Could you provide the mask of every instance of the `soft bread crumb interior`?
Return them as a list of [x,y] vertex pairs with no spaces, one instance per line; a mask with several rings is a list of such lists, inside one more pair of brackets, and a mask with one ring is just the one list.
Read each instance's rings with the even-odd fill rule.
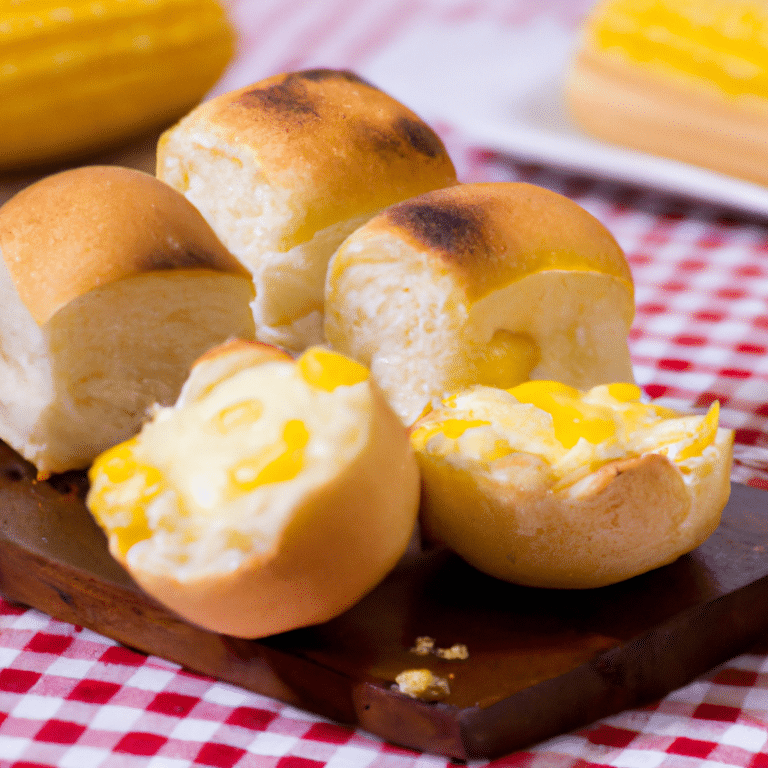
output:
[[[331,223],[304,242],[296,243],[293,234],[305,214],[296,201],[294,189],[271,186],[251,151],[225,141],[216,135],[177,128],[167,140],[162,158],[161,177],[181,192],[198,208],[224,244],[252,274],[256,289],[252,310],[256,323],[256,338],[298,352],[323,341],[324,282],[329,259],[344,239],[372,214]],[[304,181],[298,178],[297,187],[303,187]]]
[[45,450],[45,436],[32,436],[39,415],[46,410],[55,397],[46,336],[34,320],[18,294],[3,259],[0,255],[0,357],[0,436],[11,446],[32,461]]
[[210,347],[232,336],[253,337],[253,323],[248,306],[253,291],[249,281],[244,277],[203,270],[177,270],[142,274],[104,285],[67,304],[41,330],[43,352],[33,366],[39,384],[34,392],[34,410],[26,411],[27,420],[17,426],[25,442],[38,447],[31,458],[42,471],[56,472],[88,465],[99,452],[137,432],[153,403],[173,403],[195,359]]
[[214,134],[177,130],[167,137],[158,176],[185,195],[202,214],[228,249],[248,268],[253,270],[258,261],[258,250],[278,250],[284,229],[297,224],[298,212],[290,207],[290,189],[276,190],[271,187],[251,152],[225,142]]
[[452,284],[450,275],[435,275],[425,255],[402,242],[383,237],[359,242],[351,242],[345,247],[343,263],[337,268],[331,263],[326,290],[326,335],[332,346],[367,365],[395,411],[405,424],[412,423],[436,392],[443,393],[445,373],[455,365],[461,354],[461,328],[466,319],[466,308],[452,299]]
[[505,384],[509,387],[529,378],[554,379],[582,389],[613,381],[634,381],[627,339],[632,317],[632,296],[618,280],[593,272],[550,270],[529,275],[470,304],[455,276],[435,265],[434,258],[400,240],[384,235],[372,235],[358,241],[352,237],[332,259],[327,277],[325,334],[332,345],[368,366],[403,422],[409,426],[430,402],[477,382],[477,362],[488,351],[499,331],[515,333],[519,345],[499,346],[499,354],[522,354],[525,360],[509,367],[516,379]]
[[530,379],[553,379],[580,389],[588,389],[603,383],[635,381],[627,339],[633,313],[633,299],[624,286],[612,277],[593,272],[548,270],[529,275],[503,289],[491,293],[472,306],[466,331],[469,338],[481,343],[487,342],[498,328],[529,334],[535,341],[541,357],[529,375]]
[[[129,548],[125,557],[132,568],[160,575],[171,573],[181,582],[234,571],[247,559],[269,557],[280,536],[302,504],[334,480],[357,456],[367,443],[371,408],[369,385],[337,387],[331,391],[307,384],[293,362],[271,362],[234,373],[214,386],[207,394],[183,406],[158,409],[153,420],[145,425],[138,439],[132,442],[130,462],[136,466],[135,476],[111,487],[98,478],[93,494],[113,517],[101,521],[109,527],[132,524],[119,516],[146,514],[146,535]],[[152,498],[142,500],[143,467],[151,468]],[[286,443],[286,429],[297,430],[305,437],[294,446]],[[266,482],[258,479],[257,469],[269,473]]]

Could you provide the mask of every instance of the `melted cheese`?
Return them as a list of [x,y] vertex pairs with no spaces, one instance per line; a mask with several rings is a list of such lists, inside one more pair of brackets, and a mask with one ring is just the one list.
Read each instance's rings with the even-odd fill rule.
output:
[[344,464],[352,460],[364,443],[371,405],[369,387],[360,385],[370,377],[366,368],[337,354],[314,347],[296,361],[272,361],[244,369],[216,383],[197,399],[180,407],[157,408],[140,435],[102,454],[92,466],[89,505],[97,519],[117,540],[122,553],[155,536],[168,538],[168,550],[175,548],[181,561],[190,555],[181,551],[197,538],[197,531],[217,526],[222,530],[216,546],[246,551],[263,546],[279,529],[288,511],[308,489],[330,481]]
[[714,403],[706,415],[682,415],[652,403],[641,402],[641,390],[633,385],[619,383],[599,386],[584,392],[553,381],[529,381],[507,390],[478,386],[444,400],[442,405],[419,422],[410,437],[415,450],[447,457],[453,462],[470,461],[489,465],[514,453],[532,454],[543,460],[554,476],[556,485],[571,484],[608,461],[656,452],[667,456],[685,471],[696,462],[714,441],[718,430],[718,404]]

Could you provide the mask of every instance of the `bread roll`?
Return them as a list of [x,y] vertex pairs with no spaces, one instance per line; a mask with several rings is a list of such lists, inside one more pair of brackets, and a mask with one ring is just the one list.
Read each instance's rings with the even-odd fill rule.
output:
[[158,409],[137,437],[106,452],[93,464],[88,505],[108,535],[110,550],[147,592],[192,622],[216,632],[255,638],[327,620],[349,608],[386,575],[406,549],[416,522],[419,493],[418,467],[405,430],[362,365],[320,347],[308,350],[296,361],[265,346],[234,342],[212,351],[195,365],[175,407]]
[[768,184],[768,9],[764,2],[733,3],[728,0],[663,0],[606,0],[599,2],[586,19],[565,85],[566,102],[573,121],[589,134],[607,142],[696,165],[761,184]]
[[733,431],[718,427],[717,402],[706,415],[683,415],[640,400],[639,388],[625,384],[602,385],[583,393],[558,383],[531,381],[507,390],[479,386],[457,394],[417,422],[411,436],[423,474],[421,518],[426,535],[445,544],[475,567],[497,578],[528,586],[550,588],[595,588],[620,581],[669,563],[698,546],[715,530],[730,493]]
[[326,289],[326,336],[335,348],[368,366],[405,424],[410,424],[433,399],[477,383],[508,387],[530,378],[551,378],[581,388],[614,381],[634,381],[627,340],[634,312],[633,283],[626,259],[611,233],[581,207],[559,194],[524,183],[503,182],[460,185],[432,192],[392,206],[351,234],[330,261]]
[[456,182],[455,170],[440,139],[418,116],[391,97],[350,72],[319,69],[277,75],[203,103],[162,136],[158,146],[157,176],[181,191],[200,209],[224,243],[254,275],[256,294],[253,309],[259,339],[297,351],[322,341],[323,286],[328,259],[346,235],[386,205]]
[[98,453],[136,432],[148,407],[155,402],[170,403],[176,398],[192,363],[203,351],[231,336],[253,337],[254,329],[249,303],[254,295],[249,275],[219,241],[202,217],[183,196],[151,175],[125,168],[92,166],[67,171],[45,178],[19,192],[0,209],[0,437],[36,466],[41,475],[86,467]]

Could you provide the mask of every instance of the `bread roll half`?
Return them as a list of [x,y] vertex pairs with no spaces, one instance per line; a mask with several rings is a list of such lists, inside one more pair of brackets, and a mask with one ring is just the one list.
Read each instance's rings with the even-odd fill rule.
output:
[[426,191],[456,183],[455,169],[440,139],[417,115],[388,95],[350,72],[321,69],[279,74],[201,104],[160,138],[157,155],[157,175],[187,196],[205,216],[224,243],[254,275],[256,296],[253,307],[259,339],[296,351],[322,341],[323,288],[328,259],[345,236],[385,206]]
[[459,185],[428,193],[392,206],[354,232],[331,259],[327,276],[325,333],[330,344],[369,367],[403,421],[410,425],[433,399],[477,383],[508,387],[530,378],[555,379],[580,388],[616,381],[634,381],[627,340],[634,313],[633,281],[624,254],[608,230],[576,203],[558,194],[530,184],[503,182]]
[[419,494],[419,473],[407,434],[364,367],[324,348],[311,348],[296,361],[264,345],[233,342],[210,352],[195,365],[175,407],[157,409],[137,437],[99,456],[92,468],[88,506],[108,535],[110,550],[147,592],[190,621],[216,632],[255,638],[330,619],[350,607],[383,578],[405,552],[415,526]]
[[706,415],[683,415],[641,400],[639,388],[625,384],[602,385],[585,392],[554,382],[529,381],[508,390],[478,386],[453,396],[417,422],[410,436],[422,471],[422,524],[427,536],[448,546],[475,567],[494,577],[523,585],[550,588],[592,588],[612,584],[667,564],[701,544],[716,528],[730,492],[733,432],[718,426],[717,402]]
[[86,467],[98,453],[137,431],[148,407],[155,402],[170,403],[176,398],[192,363],[205,350],[231,336],[253,337],[254,329],[249,303],[254,295],[249,275],[218,239],[203,218],[183,196],[149,174],[118,167],[91,166],[52,175],[20,191],[0,209],[0,437],[36,466],[41,475]]

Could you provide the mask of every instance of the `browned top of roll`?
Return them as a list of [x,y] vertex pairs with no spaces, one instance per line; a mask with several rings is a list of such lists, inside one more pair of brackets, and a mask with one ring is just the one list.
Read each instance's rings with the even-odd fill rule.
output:
[[137,273],[174,269],[204,269],[247,275],[243,267],[221,243],[197,210],[178,192],[147,173],[115,166],[89,166],[61,172],[45,178],[22,190],[0,208],[0,251],[20,296],[40,326],[68,302],[94,288]]
[[607,228],[583,208],[564,196],[536,185],[514,182],[488,182],[459,185],[427,193],[392,206],[362,228],[368,235],[379,231],[394,234],[420,250],[430,254],[436,263],[460,277],[470,300],[475,300],[532,273],[550,269],[597,272],[617,278],[632,292],[632,276],[623,251]]
[[[294,237],[298,243],[331,223],[378,210],[389,204],[435,188],[457,183],[455,169],[440,138],[421,118],[397,100],[349,71],[317,69],[275,75],[255,84],[222,95],[200,105],[181,121],[184,131],[207,130],[224,140],[253,152],[270,185],[293,190],[296,207],[307,211]],[[162,156],[163,138],[157,155]]]

